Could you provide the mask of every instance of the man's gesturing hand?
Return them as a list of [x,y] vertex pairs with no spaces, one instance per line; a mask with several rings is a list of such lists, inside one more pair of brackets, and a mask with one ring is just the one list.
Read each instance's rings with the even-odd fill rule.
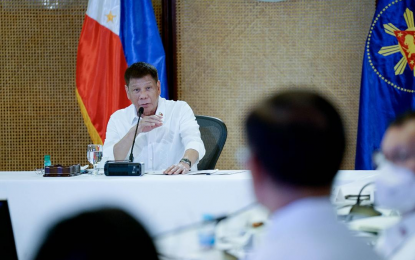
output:
[[[134,124],[128,132],[119,142],[115,144],[113,149],[114,155],[115,160],[125,160],[128,153],[131,148],[131,144],[132,144],[135,137],[135,132],[136,126]],[[162,126],[162,116],[158,115],[154,115],[150,116],[143,116],[140,121],[137,131],[137,134],[150,131],[161,126]]]
[[163,117],[159,115],[153,115],[151,116],[143,116],[139,124],[137,133],[141,133],[148,132],[158,127],[162,126],[162,119]]

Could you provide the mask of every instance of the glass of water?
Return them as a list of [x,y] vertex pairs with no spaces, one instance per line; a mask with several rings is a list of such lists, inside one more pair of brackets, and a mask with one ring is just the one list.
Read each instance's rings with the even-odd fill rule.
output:
[[87,150],[87,156],[88,160],[93,166],[93,173],[94,175],[98,175],[98,173],[97,164],[101,161],[103,153],[103,146],[98,144],[89,144]]

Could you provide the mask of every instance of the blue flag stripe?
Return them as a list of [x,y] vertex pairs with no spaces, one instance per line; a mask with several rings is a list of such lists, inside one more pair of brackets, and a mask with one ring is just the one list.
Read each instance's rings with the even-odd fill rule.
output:
[[161,80],[161,96],[167,99],[168,97],[167,75],[166,70],[165,53],[158,29],[156,20],[151,0],[121,0],[121,11],[120,32],[119,34],[128,66],[136,62],[146,62],[156,67],[158,71],[160,82]]

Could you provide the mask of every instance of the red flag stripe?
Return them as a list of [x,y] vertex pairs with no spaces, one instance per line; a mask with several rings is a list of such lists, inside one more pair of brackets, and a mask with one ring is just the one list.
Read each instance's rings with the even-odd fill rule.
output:
[[[119,109],[127,106],[131,104],[126,96],[124,87],[125,83],[123,76],[127,66],[121,42],[118,36],[86,15],[83,26],[78,47],[76,78],[77,91],[83,104],[79,103],[80,107],[84,106],[87,115],[83,115],[85,123],[94,142],[100,141],[93,137],[98,134],[102,144],[105,138],[106,125],[112,113]],[[91,127],[95,128],[95,132]]]

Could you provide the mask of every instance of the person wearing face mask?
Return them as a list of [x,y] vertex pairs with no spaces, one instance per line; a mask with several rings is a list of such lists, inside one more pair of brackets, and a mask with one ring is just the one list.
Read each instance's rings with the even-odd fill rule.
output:
[[376,246],[376,250],[382,255],[388,259],[395,260],[410,260],[415,259],[415,112],[408,112],[395,120],[388,128],[382,140],[381,147],[383,158],[379,164],[378,169],[380,173],[375,183],[376,187],[376,194],[375,201],[378,206],[398,210],[402,217],[399,223],[385,230],[380,237]]
[[[186,102],[167,100],[161,97],[160,87],[161,83],[158,79],[158,74],[156,68],[150,64],[143,62],[137,62],[128,67],[124,75],[126,83],[125,89],[127,97],[132,103],[129,107],[119,110],[112,114],[108,123],[104,145],[104,156],[111,160],[128,160],[134,138],[136,139],[133,152],[134,160],[138,162],[145,162],[145,170],[152,170],[156,171],[163,170],[165,174],[185,174],[191,170],[197,170],[197,163],[204,157],[205,149],[196,119],[192,110]],[[141,107],[145,109],[136,132],[136,127],[138,119],[138,111]]]

